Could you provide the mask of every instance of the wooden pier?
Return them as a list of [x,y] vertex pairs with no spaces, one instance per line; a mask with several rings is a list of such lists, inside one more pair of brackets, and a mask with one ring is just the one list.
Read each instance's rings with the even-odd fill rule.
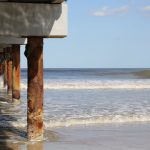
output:
[[27,61],[28,71],[27,78],[28,82],[27,87],[27,134],[28,140],[43,140],[43,125],[44,127],[43,118],[43,102],[44,104],[43,95],[43,44],[44,38],[63,38],[67,36],[67,3],[63,0],[4,0],[6,1],[0,0],[0,21],[1,19],[0,26],[0,60],[3,67],[4,81],[4,87],[8,86],[7,87],[7,93],[12,96],[12,103],[20,102],[20,45],[26,45],[25,54]]

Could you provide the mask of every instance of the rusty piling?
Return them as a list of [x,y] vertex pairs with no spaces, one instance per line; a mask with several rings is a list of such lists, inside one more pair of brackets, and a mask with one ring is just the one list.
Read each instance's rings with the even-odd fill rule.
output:
[[12,101],[15,102],[19,102],[20,100],[20,45],[12,45]]
[[2,59],[3,57],[3,52],[0,52],[0,76],[2,76],[4,72],[4,67]]
[[6,61],[5,56],[6,52],[4,50],[4,76],[3,81],[4,79],[3,83],[3,87],[6,87],[7,83],[7,59]]
[[28,140],[42,140],[43,138],[43,38],[41,37],[29,37],[28,40],[28,44],[26,45],[25,56],[27,57],[28,69],[28,77],[27,102],[28,107],[27,112],[27,132]]
[[12,53],[12,48],[10,47],[8,48],[7,49],[7,57],[8,55],[7,60],[7,94],[10,95],[12,94],[12,57],[11,59],[12,55],[11,57]]

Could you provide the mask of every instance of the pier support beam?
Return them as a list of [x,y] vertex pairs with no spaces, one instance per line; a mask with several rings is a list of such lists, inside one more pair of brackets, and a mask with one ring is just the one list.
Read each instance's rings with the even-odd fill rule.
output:
[[11,57],[12,53],[12,48],[8,47],[10,48],[7,48],[7,54],[10,56],[8,60],[7,58],[7,94],[11,95],[12,93],[12,61]]
[[28,39],[28,43],[26,47],[25,56],[27,57],[28,67],[28,83],[27,98],[28,102],[27,119],[27,130],[28,140],[43,140],[43,38],[41,37],[29,37]]
[[[0,63],[0,76],[2,76],[4,72],[4,66],[2,60]],[[3,52],[0,52],[0,58],[3,58]]]
[[[5,60],[4,63],[4,80],[3,84],[5,84],[2,86],[6,87],[7,83],[7,60]],[[5,53],[4,51],[4,55],[5,57]]]
[[[4,72],[3,81],[3,87],[5,88],[7,85],[7,61],[8,60],[4,59]],[[4,58],[6,57],[6,51],[5,50],[7,49],[4,49],[3,52]]]
[[20,45],[12,45],[12,101],[15,102],[19,102],[20,98]]

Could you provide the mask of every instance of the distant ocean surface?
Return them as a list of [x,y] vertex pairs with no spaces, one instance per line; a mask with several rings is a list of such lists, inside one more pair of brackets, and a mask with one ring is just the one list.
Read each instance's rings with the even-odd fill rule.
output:
[[[150,69],[44,69],[44,120],[45,128],[49,129],[54,128],[74,126],[78,126],[82,125],[87,126],[104,124],[113,124],[133,122],[150,122],[150,79],[149,75]],[[10,125],[16,127],[26,127],[26,113],[27,109],[26,104],[27,100],[26,96],[27,84],[27,72],[25,69],[21,71],[21,104],[16,106],[12,105],[4,102],[0,102],[1,112],[4,114],[0,116],[0,126],[8,126]]]

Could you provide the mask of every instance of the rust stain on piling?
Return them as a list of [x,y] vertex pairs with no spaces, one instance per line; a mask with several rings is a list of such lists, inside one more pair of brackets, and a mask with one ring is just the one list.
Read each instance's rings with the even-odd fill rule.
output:
[[[4,87],[6,87],[7,83],[7,61],[5,58],[4,62]],[[5,53],[6,55],[5,49],[4,51],[4,59],[5,57]]]
[[8,94],[12,94],[12,58],[11,60],[12,52],[12,48],[8,47],[10,48],[7,48],[7,54],[11,55],[10,56],[9,60],[8,58],[7,61],[7,92]]
[[39,139],[42,140],[43,136],[43,38],[39,37],[31,37],[29,38],[28,39],[28,45],[27,43],[25,54],[27,58],[28,64],[28,88],[27,92],[28,92],[27,96],[28,102],[27,121],[27,125],[28,139],[31,140]]
[[[4,71],[4,66],[3,61],[0,61],[0,75],[3,75]],[[2,59],[4,56],[3,57],[4,53],[2,52],[0,52],[0,60],[2,60]]]
[[20,99],[20,45],[12,45],[12,72],[13,76],[12,85],[12,97],[13,101],[19,101]]
[[14,90],[13,88],[13,92],[12,95],[13,99],[18,100],[20,99],[20,90]]

